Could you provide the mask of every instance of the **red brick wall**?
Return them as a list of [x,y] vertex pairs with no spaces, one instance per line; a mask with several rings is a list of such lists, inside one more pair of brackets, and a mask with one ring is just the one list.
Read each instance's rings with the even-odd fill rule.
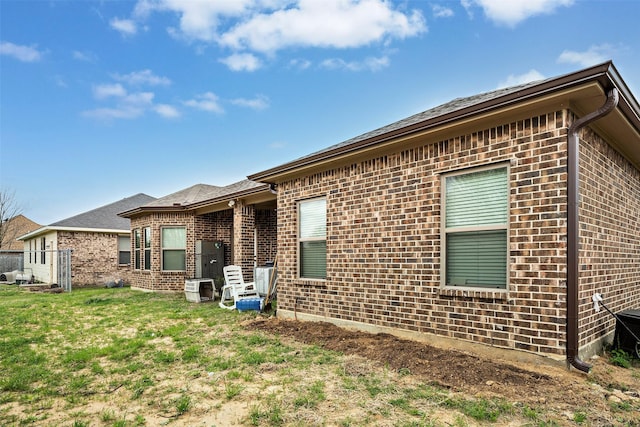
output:
[[[157,291],[184,291],[185,278],[194,276],[195,270],[195,225],[196,221],[193,212],[169,212],[167,213],[153,213],[131,219],[131,230],[142,229],[146,227],[151,227],[151,259],[150,270],[135,270],[133,261],[134,257],[134,239],[132,236],[132,272],[131,283],[133,287]],[[162,226],[186,226],[186,237],[187,241],[186,252],[186,272],[167,272],[161,271],[161,250],[160,243]],[[141,266],[144,266],[144,258],[141,258]]]
[[264,266],[267,261],[274,261],[276,256],[277,248],[277,215],[275,210],[271,209],[257,209],[255,216],[255,224],[258,235],[258,255],[257,266]]
[[[102,286],[109,281],[116,281],[121,279],[128,283],[130,279],[130,271],[129,266],[119,266],[118,261],[118,235],[109,233],[74,232],[64,231],[58,231],[57,238],[57,249],[72,249],[71,263],[72,273],[72,287],[77,287],[98,285]],[[52,278],[53,282],[58,279]]]
[[627,309],[640,307],[640,171],[611,147],[589,128],[582,132],[580,152],[581,168],[581,196],[580,213],[581,219],[580,238],[581,255],[580,270],[580,343],[585,344],[606,334],[615,328],[615,319],[602,309],[598,314],[593,309],[591,297],[596,292],[602,294],[606,305],[615,312]]
[[[566,112],[558,111],[439,141],[425,141],[420,145],[278,184],[278,203],[279,309],[375,325],[430,333],[502,347],[564,355],[566,275]],[[508,292],[459,290],[440,287],[441,247],[440,179],[442,173],[505,161],[510,167],[510,268]],[[297,249],[297,201],[318,196],[327,197],[327,281],[302,280],[296,277]]]
[[[183,291],[185,278],[195,277],[195,240],[219,240],[224,242],[225,250],[225,265],[242,262],[245,280],[250,281],[253,276],[253,234],[254,226],[258,231],[258,265],[263,265],[266,260],[274,260],[276,244],[276,214],[272,211],[255,209],[251,206],[236,207],[237,220],[244,221],[244,227],[234,227],[234,211],[230,209],[202,215],[196,215],[192,212],[160,213],[152,213],[131,219],[131,229],[141,229],[148,226],[152,229],[151,267],[149,271],[133,269],[133,261],[131,268],[131,286],[150,290],[173,291]],[[186,272],[161,272],[160,234],[161,226],[173,226],[186,226],[187,231]],[[232,256],[233,244],[241,243],[241,250]],[[134,240],[132,237],[132,261]],[[235,230],[236,236],[231,236]],[[144,265],[143,258],[140,265]]]

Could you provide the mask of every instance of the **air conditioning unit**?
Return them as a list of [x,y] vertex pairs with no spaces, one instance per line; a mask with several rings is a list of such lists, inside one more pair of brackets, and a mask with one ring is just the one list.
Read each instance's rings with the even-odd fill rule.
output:
[[[275,282],[276,279],[275,274],[277,274],[274,267],[256,267],[254,274],[254,281],[258,292],[260,296],[266,296],[268,292],[269,287],[270,279]],[[275,275],[271,278],[272,273]]]

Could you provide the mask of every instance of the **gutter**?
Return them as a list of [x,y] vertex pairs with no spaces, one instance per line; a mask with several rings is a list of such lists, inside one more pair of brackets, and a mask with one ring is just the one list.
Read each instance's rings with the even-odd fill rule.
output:
[[584,127],[596,120],[607,115],[617,107],[619,99],[618,89],[614,88],[608,92],[606,102],[597,110],[588,114],[570,125],[568,132],[567,189],[568,206],[567,231],[567,279],[566,348],[568,364],[583,372],[588,373],[592,366],[579,358],[578,351],[579,346],[578,327],[579,295],[579,203],[580,196],[579,187],[579,139],[578,132]]

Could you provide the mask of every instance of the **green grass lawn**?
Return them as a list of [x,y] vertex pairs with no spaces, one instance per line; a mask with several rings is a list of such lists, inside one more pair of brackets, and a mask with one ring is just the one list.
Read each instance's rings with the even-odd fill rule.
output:
[[[128,289],[77,289],[70,293],[54,294],[28,292],[13,286],[0,285],[0,426],[140,426],[144,425],[201,426],[247,425],[282,426],[286,425],[389,426],[468,426],[500,423],[514,425],[561,425],[542,407],[521,407],[503,400],[467,397],[424,383],[404,372],[393,372],[355,356],[347,356],[252,330],[245,324],[259,314],[255,312],[240,313],[221,309],[214,303],[188,303],[182,293],[172,294],[145,293]],[[585,412],[587,408],[576,408],[576,419]]]

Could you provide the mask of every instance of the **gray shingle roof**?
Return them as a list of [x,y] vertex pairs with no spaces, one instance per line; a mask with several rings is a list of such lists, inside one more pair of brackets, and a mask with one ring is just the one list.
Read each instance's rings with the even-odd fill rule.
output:
[[186,206],[201,202],[229,196],[230,197],[237,193],[259,187],[264,186],[264,184],[258,183],[247,179],[222,187],[203,184],[198,184],[160,198],[144,205],[143,208],[158,208],[176,206]]
[[521,104],[526,101],[596,81],[605,91],[614,86],[623,92],[624,101],[619,108],[636,123],[640,117],[637,113],[640,109],[635,99],[619,76],[611,61],[572,73],[557,77],[536,81],[453,100],[446,103],[392,123],[272,168],[247,176],[253,181],[275,183],[284,176],[322,161],[328,161],[335,157],[357,152],[362,149],[367,148],[414,133],[482,114],[489,111],[495,111],[508,106]]
[[222,187],[204,184],[197,184],[187,188],[159,198],[141,206],[148,207],[168,207],[176,205],[186,205],[211,198],[220,193]]
[[108,229],[128,231],[130,228],[130,219],[121,217],[117,215],[120,212],[138,207],[146,204],[154,200],[154,197],[141,193],[129,197],[121,200],[56,222],[49,225],[50,228],[63,227],[85,228],[102,229]]
[[332,151],[338,148],[348,146],[377,136],[382,135],[439,117],[510,94],[516,93],[522,90],[542,83],[550,79],[546,79],[500,89],[467,97],[456,98],[448,102],[435,107],[400,120],[387,125],[336,144],[302,157],[300,159],[311,157],[324,152]]

